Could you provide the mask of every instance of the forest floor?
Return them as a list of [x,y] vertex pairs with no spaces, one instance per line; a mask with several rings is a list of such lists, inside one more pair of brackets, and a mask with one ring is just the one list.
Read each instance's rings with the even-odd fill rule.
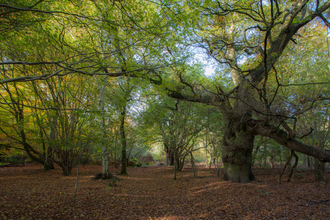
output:
[[[0,168],[0,219],[59,219],[63,220],[68,219],[330,219],[330,184],[316,182],[312,171],[297,172],[290,182],[277,183],[281,169],[252,169],[257,180],[247,184],[239,184],[223,181],[215,176],[215,170],[204,168],[198,168],[198,178],[193,178],[192,169],[186,168],[178,172],[177,181],[173,180],[173,167],[157,166],[151,166],[144,168],[128,168],[128,176],[118,176],[121,180],[116,182],[116,186],[108,186],[109,180],[94,180],[93,176],[101,171],[101,167],[89,165],[80,168],[78,188],[75,207],[73,202],[76,178],[74,169],[71,176],[62,176],[60,168],[46,172],[38,165],[28,165],[24,167],[12,167]],[[120,170],[111,167],[111,172],[118,174]],[[330,173],[326,173],[325,178],[330,179]],[[288,180],[286,175],[282,180]]]

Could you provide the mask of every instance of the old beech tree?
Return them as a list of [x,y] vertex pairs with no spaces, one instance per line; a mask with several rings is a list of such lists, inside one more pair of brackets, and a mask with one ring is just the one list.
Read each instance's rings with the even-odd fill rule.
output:
[[[246,183],[254,179],[251,170],[251,160],[255,135],[265,136],[274,140],[292,150],[312,156],[323,162],[330,162],[330,153],[326,151],[305,144],[295,139],[294,123],[287,123],[296,120],[295,116],[304,111],[303,108],[293,113],[294,109],[284,104],[280,107],[276,98],[278,90],[282,85],[277,79],[274,91],[269,88],[270,77],[278,79],[276,68],[281,57],[289,44],[295,44],[295,37],[302,37],[298,31],[315,22],[322,22],[329,27],[329,23],[324,12],[329,11],[330,1],[297,1],[287,2],[276,0],[268,1],[218,1],[202,6],[202,15],[207,16],[213,16],[214,20],[213,24],[218,22],[218,27],[225,29],[223,33],[215,32],[213,36],[203,37],[201,45],[211,56],[221,63],[228,64],[235,88],[226,93],[221,85],[216,85],[214,90],[208,90],[196,83],[190,83],[188,91],[168,90],[168,94],[174,98],[195,102],[207,103],[219,107],[226,121],[225,134],[223,141],[223,146],[224,180]],[[252,68],[239,66],[236,58],[244,52],[248,55],[255,55]],[[310,107],[317,101],[328,99],[319,94],[314,97],[309,97]],[[181,84],[189,84],[180,77]],[[253,43],[248,41],[254,39]]]

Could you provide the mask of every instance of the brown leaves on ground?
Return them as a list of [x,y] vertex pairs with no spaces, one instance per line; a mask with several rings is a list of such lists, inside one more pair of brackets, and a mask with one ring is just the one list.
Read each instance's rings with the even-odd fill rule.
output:
[[[224,182],[219,178],[214,177],[214,170],[198,168],[198,178],[194,180],[192,170],[187,168],[178,173],[178,179],[173,181],[173,168],[152,166],[145,168],[128,168],[129,176],[120,176],[120,181],[116,182],[116,186],[108,186],[109,180],[93,180],[94,175],[102,170],[100,166],[86,166],[80,168],[79,183],[75,208],[73,202],[76,175],[66,177],[62,176],[60,168],[46,172],[39,165],[30,165],[23,167],[0,168],[0,219],[120,219],[330,219],[330,186],[314,181],[313,173],[309,171],[298,173],[290,183],[284,182],[280,185],[276,182],[280,172],[279,168],[272,170],[257,169],[253,171],[258,180],[248,184],[240,184]],[[114,174],[120,171],[112,168]],[[324,177],[329,178],[329,173]]]

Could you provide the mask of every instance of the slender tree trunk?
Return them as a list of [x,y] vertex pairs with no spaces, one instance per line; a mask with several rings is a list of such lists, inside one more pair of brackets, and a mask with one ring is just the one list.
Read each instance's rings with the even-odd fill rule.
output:
[[273,160],[269,161],[271,162],[271,168],[274,169],[275,167],[274,161]]
[[193,173],[194,174],[194,178],[195,178],[199,177],[197,175],[197,168],[196,170],[195,160],[193,156],[192,152],[190,152],[191,162]]
[[82,150],[78,158],[78,165],[77,169],[76,182],[74,196],[74,203],[73,201],[74,205],[73,205],[75,208],[76,200],[76,196],[78,185],[79,170],[80,161]]
[[324,176],[325,168],[324,164],[326,163],[318,161],[318,159],[314,158],[314,167],[315,177],[316,181],[324,181]]
[[105,180],[106,179],[109,177],[109,160],[107,148],[106,144],[102,144],[102,176]]
[[167,165],[173,166],[174,164],[174,152],[173,148],[172,148],[169,146],[165,146],[166,154],[166,156],[165,165],[169,166]]
[[51,157],[50,159],[49,156],[50,156],[49,151],[50,146],[49,145],[47,150],[46,145],[46,144],[44,136],[44,131],[43,133],[42,125],[39,117],[37,113],[37,124],[39,127],[39,131],[42,144],[43,154],[42,152],[44,163],[44,171],[49,171],[50,169],[54,169],[54,166],[51,160],[48,160],[53,158]]
[[73,204],[74,202],[73,206],[75,207],[77,189],[78,187],[78,183],[79,169],[79,163],[78,161],[78,165],[76,178],[76,182],[74,196],[74,201]]
[[177,171],[182,171],[182,170],[184,166],[185,160],[185,155],[183,158],[177,157],[176,160],[176,165]]
[[174,147],[174,180],[178,179],[177,178],[177,168],[178,164],[177,166],[177,159],[176,161],[177,158],[177,154],[176,156],[177,152],[176,147]]
[[295,153],[296,152],[292,151],[293,153],[292,153],[295,158],[295,162],[291,170],[289,175],[288,182],[290,182],[292,176],[294,171],[296,168],[298,164],[298,157]]
[[170,166],[174,166],[174,152],[170,152],[170,156],[169,154],[170,157],[169,158]]
[[97,80],[95,76],[94,77],[97,83],[100,94],[99,103],[99,108],[101,112],[101,118],[100,125],[102,134],[101,145],[101,151],[102,159],[101,157],[102,169],[102,177],[103,179],[107,179],[109,176],[109,156],[107,146],[106,136],[105,117],[105,88],[106,88],[104,84],[107,79],[107,75],[102,81],[102,85],[101,86],[98,80]]
[[307,164],[307,157],[308,157],[305,153],[304,156],[303,163],[304,169]]
[[211,169],[212,165],[212,155],[210,155],[210,159],[208,164],[209,164],[208,168]]
[[47,163],[50,169],[55,169],[54,165],[53,160],[54,155],[53,150],[51,146],[48,146],[46,159],[47,161]]
[[264,154],[263,161],[263,168],[266,168],[267,166],[267,158]]
[[46,151],[46,146],[43,135],[42,129],[40,127],[40,136],[42,140],[42,143],[43,155],[45,159],[44,162],[45,160],[44,165],[44,171],[49,171],[50,169],[49,165],[48,164],[48,153]]
[[115,149],[114,154],[114,164],[115,168],[118,168],[117,161],[117,154]]
[[254,163],[255,163],[258,152],[260,148],[260,145],[259,145],[254,149],[253,153],[252,162],[252,167],[254,167]]
[[170,153],[166,152],[165,165],[166,166],[170,165],[169,164],[169,154]]
[[281,179],[285,171],[285,170],[287,166],[289,170],[289,166],[291,163],[291,161],[294,155],[294,151],[292,150],[291,149],[291,153],[288,159],[287,160],[286,164],[285,164],[283,169],[279,177],[278,183],[281,184]]
[[62,169],[63,173],[62,172],[63,176],[69,176],[71,173],[72,168],[68,163],[67,165],[68,161],[66,161],[68,160],[64,161],[62,165],[60,165]]
[[126,110],[126,106],[127,105],[123,106],[121,113],[121,118],[120,130],[121,138],[122,152],[121,150],[122,156],[121,154],[122,158],[121,162],[122,164],[121,168],[121,172],[120,174],[124,175],[128,175],[127,172],[126,167],[127,169],[126,157],[127,159],[126,152],[126,138],[124,126],[125,122]]
[[57,111],[55,115],[50,120],[51,125],[50,126],[49,140],[48,152],[47,159],[48,163],[47,163],[51,169],[54,169],[54,166],[53,161],[50,161],[49,158],[54,158],[54,151],[55,143],[57,135]]

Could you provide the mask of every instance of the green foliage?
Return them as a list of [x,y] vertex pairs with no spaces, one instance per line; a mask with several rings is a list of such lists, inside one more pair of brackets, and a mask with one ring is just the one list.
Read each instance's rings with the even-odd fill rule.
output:
[[8,161],[10,163],[20,163],[21,162],[20,159],[15,158],[11,157],[10,157]]
[[198,163],[205,162],[205,159],[203,154],[202,153],[198,153],[198,154],[194,156],[195,162]]
[[157,143],[159,144],[155,144],[153,148],[150,152],[153,157],[155,161],[165,161],[165,156],[166,156],[164,151],[163,148],[162,143]]
[[129,164],[128,162],[128,166],[137,167],[141,167],[142,165],[142,164],[138,159],[134,157],[135,158],[130,159]]

